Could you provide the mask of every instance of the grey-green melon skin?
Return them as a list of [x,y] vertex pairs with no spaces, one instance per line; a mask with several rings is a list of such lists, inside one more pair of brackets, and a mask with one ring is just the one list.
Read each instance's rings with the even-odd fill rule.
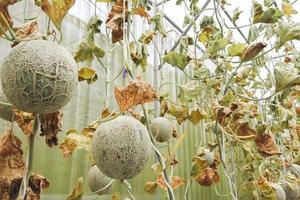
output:
[[72,55],[63,47],[53,42],[41,40],[34,40],[26,42],[22,42],[12,49],[9,54],[4,60],[4,62],[1,68],[1,82],[3,91],[8,100],[18,109],[27,112],[46,114],[55,112],[62,108],[70,99],[73,91],[77,85],[78,79],[77,65]]
[[276,200],[286,200],[286,194],[282,186],[277,183],[271,183],[271,185],[275,191]]
[[142,171],[150,157],[152,150],[151,140],[148,132],[144,125],[133,117],[125,116],[120,116],[115,119],[101,124],[97,129],[93,137],[92,148],[93,157],[98,168],[107,176],[114,179],[119,179],[123,180],[132,178]]
[[[94,192],[95,192],[107,186],[112,180],[112,179],[103,174],[96,165],[95,165],[91,167],[88,173],[87,180],[88,185],[91,191]],[[111,185],[106,189],[97,193],[99,195],[108,194],[112,192],[112,185]]]
[[291,185],[285,184],[283,188],[286,194],[286,200],[297,200],[299,196],[299,187],[296,185]]
[[173,129],[172,123],[167,119],[163,117],[158,117],[154,119],[153,119],[150,126],[152,135],[153,135],[157,142],[166,142],[170,139],[172,135]]
[[[13,106],[9,105],[0,104],[0,118],[1,118],[7,121],[12,121],[13,117]],[[4,94],[1,85],[0,87],[0,102],[3,103],[8,103],[8,104],[10,103]]]

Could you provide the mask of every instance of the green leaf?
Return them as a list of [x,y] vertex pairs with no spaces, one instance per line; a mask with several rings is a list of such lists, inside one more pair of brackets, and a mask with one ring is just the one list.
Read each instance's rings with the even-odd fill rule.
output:
[[240,43],[236,43],[231,45],[227,48],[228,54],[230,56],[241,56],[244,51],[246,47],[245,48],[245,44]]
[[180,92],[179,91],[179,96],[178,96],[181,103],[184,103],[189,102],[196,98],[201,94],[201,90],[203,89],[201,85],[195,83],[195,82],[191,82],[185,85],[181,85],[179,88]]
[[225,96],[223,96],[223,98],[219,101],[220,105],[225,106],[230,106],[230,105],[234,100],[235,102],[235,96],[232,91],[228,91],[230,92],[227,92]]
[[278,38],[276,44],[276,48],[277,50],[283,45],[287,42],[293,40],[300,40],[300,23],[284,23],[280,22],[279,24],[278,22]]
[[274,23],[278,22],[278,21],[283,15],[281,11],[277,8],[269,8],[268,10],[264,11],[261,4],[255,2],[254,7],[254,12],[253,23]]
[[81,81],[87,81],[88,85],[89,84],[96,81],[98,78],[97,74],[95,70],[89,67],[82,67],[78,72],[78,80]]
[[294,87],[292,86],[300,85],[300,75],[297,75],[282,69],[276,68],[274,70],[274,74],[276,82],[276,92],[278,92],[287,88]]
[[215,40],[212,45],[208,48],[208,53],[211,55],[216,55],[214,54],[220,50],[224,49],[227,45],[229,41],[227,40],[229,39],[224,38],[220,38],[216,40]]
[[103,50],[94,42],[92,37],[88,37],[82,41],[76,51],[75,54],[74,59],[75,57],[76,62],[85,62],[83,61],[91,62],[94,58],[94,56],[100,58],[104,57],[105,53],[104,50]]
[[233,13],[233,17],[232,18],[233,22],[236,22],[239,18],[240,14],[244,11],[240,11],[238,7],[234,9]]
[[188,64],[191,59],[187,54],[181,53],[177,53],[173,51],[170,52],[164,56],[163,61],[175,67],[177,67],[182,70],[186,69],[185,68]]

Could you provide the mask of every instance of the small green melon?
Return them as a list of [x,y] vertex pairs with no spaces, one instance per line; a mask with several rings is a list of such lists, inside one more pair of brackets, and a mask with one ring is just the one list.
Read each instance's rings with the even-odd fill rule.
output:
[[120,179],[122,180],[131,178],[141,172],[146,164],[152,152],[152,146],[149,134],[147,130],[143,124],[135,118],[127,116],[120,116],[112,120],[102,123],[97,129],[93,137],[92,148],[93,157],[98,168],[107,176],[114,179]]
[[[109,184],[112,180],[112,179],[104,175],[99,169],[96,165],[95,165],[91,167],[88,173],[87,179],[88,185],[91,191],[94,192],[95,192],[103,188]],[[112,189],[112,185],[111,185],[106,189],[104,190],[97,193],[97,194],[101,195],[103,194],[107,194],[111,193]]]
[[297,200],[299,196],[299,186],[295,185],[296,184],[291,184],[285,183],[283,188],[286,194],[286,199],[289,200]]
[[163,117],[158,117],[154,119],[153,119],[150,126],[152,135],[154,136],[157,142],[166,142],[170,139],[172,135],[173,129],[172,123],[167,119]]
[[1,70],[1,82],[3,91],[8,100],[18,109],[27,112],[43,114],[46,114],[55,112],[62,108],[70,99],[73,91],[78,81],[77,65],[73,57],[66,49],[54,42],[41,40],[33,40],[20,43],[10,51],[9,55],[5,58]]

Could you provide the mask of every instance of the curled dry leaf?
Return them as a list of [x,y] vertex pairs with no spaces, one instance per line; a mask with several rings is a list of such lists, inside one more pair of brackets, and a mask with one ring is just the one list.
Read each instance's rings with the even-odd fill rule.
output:
[[217,110],[217,114],[216,118],[217,116],[217,121],[220,123],[222,123],[225,119],[227,117],[232,113],[232,110],[230,108],[226,107],[222,107]]
[[68,196],[66,199],[67,200],[80,200],[82,195],[84,194],[83,187],[83,179],[81,176],[77,181],[77,182],[72,191]]
[[257,146],[259,150],[263,155],[270,156],[274,155],[279,154],[277,145],[273,134],[269,131],[265,131],[264,133],[258,135],[255,140],[256,146]]
[[[8,28],[12,26],[13,22],[11,17],[8,11],[8,6],[11,5],[15,4],[18,1],[16,0],[0,0],[0,25],[1,29],[0,30],[0,37],[3,33],[4,30],[4,32],[9,29]],[[1,30],[2,28],[3,30],[3,31]]]
[[236,130],[236,134],[239,136],[243,136],[238,138],[242,139],[248,139],[256,137],[257,133],[253,128],[251,128],[248,122],[241,122],[237,128]]
[[41,8],[49,17],[58,30],[60,30],[62,21],[65,16],[70,8],[72,7],[75,2],[75,0],[35,0],[35,3],[36,5],[41,7]]
[[32,129],[34,121],[34,115],[32,113],[28,113],[14,109],[14,119],[25,135],[30,135],[32,133]]
[[123,39],[123,26],[124,18],[125,18],[125,22],[127,22],[128,15],[128,11],[127,8],[128,4],[127,0],[125,2],[125,8],[122,0],[117,0],[113,6],[110,12],[106,21],[106,26],[112,30],[112,42],[115,43]]
[[129,108],[128,111],[133,117],[140,121],[141,121],[141,117],[139,113],[134,110],[133,108]]
[[49,147],[55,146],[58,144],[58,140],[57,135],[61,130],[62,125],[61,121],[63,114],[61,111],[57,111],[57,112],[49,114],[44,114],[40,115],[41,129],[41,136],[45,136],[45,138],[46,142]]
[[75,150],[82,149],[90,150],[92,135],[91,137],[83,134],[81,133],[77,133],[77,131],[72,129],[67,132],[67,135],[59,146],[59,147],[63,154],[63,156],[67,157],[71,155]]
[[25,200],[40,200],[41,198],[40,194],[42,190],[48,188],[50,184],[49,180],[46,178],[38,174],[32,174],[29,179],[28,182],[28,186],[30,186],[26,188],[26,191]]
[[170,114],[175,117],[178,123],[178,124],[182,124],[184,121],[188,119],[189,115],[189,111],[187,107],[179,107],[172,105],[171,105],[167,112],[169,114]]
[[7,200],[12,199],[16,199],[18,196],[20,185],[21,187],[22,178],[25,168],[25,163],[23,159],[23,152],[21,148],[21,141],[13,134],[11,130],[1,133],[0,140],[0,199]]
[[259,190],[261,194],[261,197],[268,199],[275,200],[276,198],[275,190],[272,187],[270,183],[267,179],[262,176],[260,176],[257,181],[257,185]]
[[121,111],[125,111],[139,104],[142,104],[152,102],[157,98],[157,94],[156,93],[152,86],[148,83],[144,81],[143,82],[139,76],[135,81],[130,82],[128,86],[124,88],[121,89],[116,87],[115,90],[115,97]]
[[79,83],[81,81],[87,81],[88,84],[95,82],[98,78],[97,74],[95,70],[89,67],[83,67],[79,69],[78,74],[78,79]]
[[117,115],[115,113],[110,111],[109,108],[105,108],[101,113],[101,118],[103,119]]
[[201,171],[201,173],[194,178],[200,185],[205,186],[211,186],[212,184],[217,183],[220,181],[220,177],[218,171],[215,169],[208,167]]
[[[185,179],[182,178],[178,176],[173,176],[169,179],[171,179],[171,185],[173,189],[177,189],[179,187],[185,184],[186,183]],[[167,185],[166,187],[165,181],[162,174],[159,174],[157,178],[157,182],[158,186],[162,188],[163,190],[167,190]]]
[[240,61],[246,62],[244,61],[248,61],[254,58],[266,47],[266,44],[262,43],[263,42],[260,42],[253,44],[245,48],[245,49],[241,55],[240,59],[242,60]]
[[16,35],[16,39],[14,43],[13,42],[12,47],[16,46],[20,41],[28,40],[32,40],[41,38],[42,36],[42,35],[39,31],[37,20],[34,20],[14,28]]

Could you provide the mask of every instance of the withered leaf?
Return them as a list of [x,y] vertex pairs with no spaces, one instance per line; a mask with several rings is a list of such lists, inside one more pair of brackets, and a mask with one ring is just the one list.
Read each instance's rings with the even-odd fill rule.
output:
[[91,140],[92,138],[82,134],[78,133],[76,132],[78,131],[71,129],[73,130],[68,131],[67,135],[62,142],[62,143],[59,144],[59,147],[63,154],[63,156],[67,157],[71,155],[75,150],[82,149],[90,150],[91,142]]
[[173,105],[171,105],[167,112],[169,114],[170,114],[175,117],[178,123],[178,124],[182,124],[187,118],[188,120],[189,115],[189,111],[187,107],[177,107]]
[[101,118],[104,119],[115,115],[115,113],[110,111],[109,108],[105,108],[101,113]]
[[66,199],[67,200],[80,200],[82,195],[84,194],[83,185],[83,179],[81,176],[77,181],[77,182],[72,191],[68,196]]
[[202,170],[200,174],[194,178],[200,185],[205,186],[211,186],[212,184],[217,183],[220,181],[220,177],[218,171],[209,167],[208,167],[203,170]]
[[[171,187],[174,189],[176,189],[181,186],[185,184],[186,183],[185,179],[181,178],[183,177],[175,176],[173,176],[170,178],[171,182]],[[167,185],[166,187],[165,181],[162,174],[159,174],[157,178],[157,182],[158,186],[164,190],[167,190]]]
[[[247,139],[256,137],[257,133],[255,129],[251,128],[248,122],[241,122],[237,128],[236,130],[236,134],[239,136],[247,136]],[[239,138],[242,139],[244,138]]]
[[74,5],[75,1],[76,0],[35,0],[35,3],[36,5],[41,7],[41,8],[49,17],[58,30],[61,30],[61,24],[63,19],[67,13],[70,8]]
[[253,44],[245,48],[243,52],[240,57],[241,61],[245,62],[250,60],[254,58],[266,47],[266,44],[262,43],[263,42],[259,42],[254,44]]
[[13,22],[11,17],[8,11],[8,6],[15,4],[18,1],[16,0],[0,0],[0,32],[0,37],[6,30],[7,32],[8,28],[12,26]]
[[14,27],[14,28],[16,35],[16,39],[13,45],[11,46],[16,46],[20,41],[27,40],[31,40],[38,39],[42,37],[42,35],[39,31],[37,20],[32,20],[34,21],[31,21],[21,25],[22,26]]
[[218,109],[217,112],[217,121],[220,123],[222,123],[226,117],[228,117],[232,112],[232,110],[230,108],[226,107],[222,107]]
[[263,133],[258,135],[255,140],[256,145],[260,151],[263,155],[270,156],[274,155],[279,154],[278,149],[273,133],[269,132],[271,131],[266,131]]
[[[128,3],[129,2],[125,1],[125,8],[122,0],[119,0],[114,3],[106,21],[106,26],[112,30],[112,42],[115,43],[123,39],[123,26],[124,18],[125,18],[125,22],[127,21],[128,13],[127,7]],[[125,12],[125,16],[124,15]]]
[[150,194],[154,194],[156,192],[158,185],[158,183],[156,182],[147,182],[144,186],[144,191]]
[[45,136],[45,138],[46,142],[49,147],[55,146],[59,143],[58,142],[57,134],[61,131],[62,125],[61,121],[63,114],[61,111],[57,111],[57,112],[49,114],[43,114],[39,116],[41,124],[41,136]]
[[124,88],[119,88],[115,87],[115,97],[119,107],[121,111],[125,111],[137,105],[147,103],[153,102],[157,97],[157,95],[155,91],[152,86],[148,83],[144,81],[143,82],[139,76],[135,81],[130,82],[128,86]]
[[201,108],[195,108],[197,109],[193,109],[190,113],[189,116],[189,120],[195,125],[199,123],[202,119],[206,118],[207,116],[206,112]]
[[29,188],[30,187],[33,191],[35,193],[39,193],[44,189],[49,187],[50,183],[50,181],[46,178],[41,175],[34,173],[30,176],[30,177],[28,181]]
[[34,115],[32,113],[28,113],[14,109],[13,111],[14,113],[14,121],[16,121],[18,125],[21,129],[25,135],[30,135],[32,133],[32,129],[34,121]]
[[146,8],[140,7],[135,7],[137,8],[133,8],[131,12],[132,15],[138,15],[147,19],[148,20],[150,20],[150,16],[145,9]]
[[0,199],[6,200],[11,199],[16,199],[18,195],[21,183],[25,168],[25,163],[23,159],[23,152],[21,148],[21,141],[13,134],[11,130],[8,130],[0,135],[0,184]]

